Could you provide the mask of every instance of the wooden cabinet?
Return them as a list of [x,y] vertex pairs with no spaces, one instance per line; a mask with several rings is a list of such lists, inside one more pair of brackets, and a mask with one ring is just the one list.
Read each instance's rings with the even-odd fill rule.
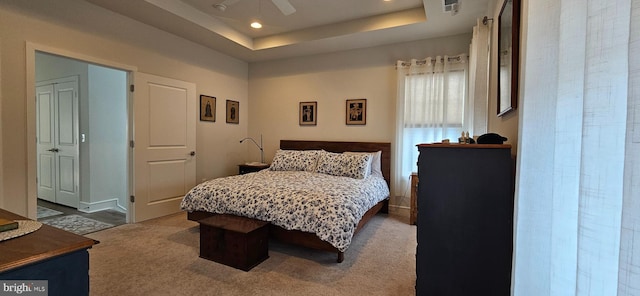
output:
[[[25,235],[0,242],[0,281],[7,280],[15,280],[29,282],[35,280],[48,280],[48,295],[73,295],[89,295],[89,255],[87,250],[98,242],[89,238],[46,225],[42,225],[40,229]],[[14,214],[5,210],[0,209],[0,217],[11,220],[26,220],[27,218]]]
[[416,268],[417,275],[416,288],[416,295],[510,295],[513,231],[513,164],[509,145],[436,144],[417,145],[420,153],[418,161],[418,204]]
[[268,258],[268,222],[261,221],[244,217],[227,215],[215,215],[198,221],[200,224],[200,257],[246,271],[248,271],[260,263]]

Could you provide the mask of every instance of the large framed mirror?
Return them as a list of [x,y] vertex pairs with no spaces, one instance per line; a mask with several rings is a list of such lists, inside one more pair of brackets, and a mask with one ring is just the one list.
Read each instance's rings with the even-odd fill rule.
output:
[[516,109],[518,100],[519,68],[520,12],[520,0],[504,0],[498,19],[498,55],[497,59],[498,73],[498,96],[497,112],[498,116],[502,116]]

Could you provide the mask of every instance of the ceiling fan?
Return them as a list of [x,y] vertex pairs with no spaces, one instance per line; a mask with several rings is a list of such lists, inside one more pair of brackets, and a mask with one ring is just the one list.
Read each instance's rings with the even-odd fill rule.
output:
[[[276,7],[286,16],[294,13],[296,10],[291,4],[288,0],[271,0]],[[224,12],[227,8],[228,7],[240,1],[241,0],[224,0],[223,2],[216,4],[212,6],[219,10]]]

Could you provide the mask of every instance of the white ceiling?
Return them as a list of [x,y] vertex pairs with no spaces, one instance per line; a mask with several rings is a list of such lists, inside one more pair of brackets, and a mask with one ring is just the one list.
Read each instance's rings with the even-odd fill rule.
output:
[[[296,11],[289,15],[284,15],[271,0],[85,0],[92,3],[242,60],[252,62],[286,58],[413,41],[473,32],[472,27],[487,14],[489,0],[460,0],[459,13],[443,12],[443,0],[288,0]],[[258,18],[265,26],[259,30],[250,28],[249,23]],[[227,7],[222,11],[213,6],[224,2]]]

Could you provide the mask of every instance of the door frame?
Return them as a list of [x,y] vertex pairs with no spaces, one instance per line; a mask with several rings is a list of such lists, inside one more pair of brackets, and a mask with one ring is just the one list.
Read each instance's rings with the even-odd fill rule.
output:
[[[35,90],[36,86],[35,77],[35,56],[37,51],[42,52],[119,70],[127,72],[127,85],[133,85],[133,74],[138,71],[137,67],[112,61],[94,57],[27,41],[25,46],[26,54],[26,97],[31,99],[26,100],[27,137],[27,216],[33,219],[37,219],[37,186],[36,182],[37,170],[37,144],[35,140],[36,134],[36,113]],[[131,91],[127,91],[128,137],[130,141],[133,139],[133,117],[132,106],[133,100]],[[133,190],[132,186],[133,182],[133,159],[132,150],[130,147],[127,151],[128,165],[127,169],[128,175],[128,183],[127,185],[128,195],[132,195]],[[131,217],[130,212],[133,205],[130,200],[127,208],[126,219],[127,223],[131,223]]]

